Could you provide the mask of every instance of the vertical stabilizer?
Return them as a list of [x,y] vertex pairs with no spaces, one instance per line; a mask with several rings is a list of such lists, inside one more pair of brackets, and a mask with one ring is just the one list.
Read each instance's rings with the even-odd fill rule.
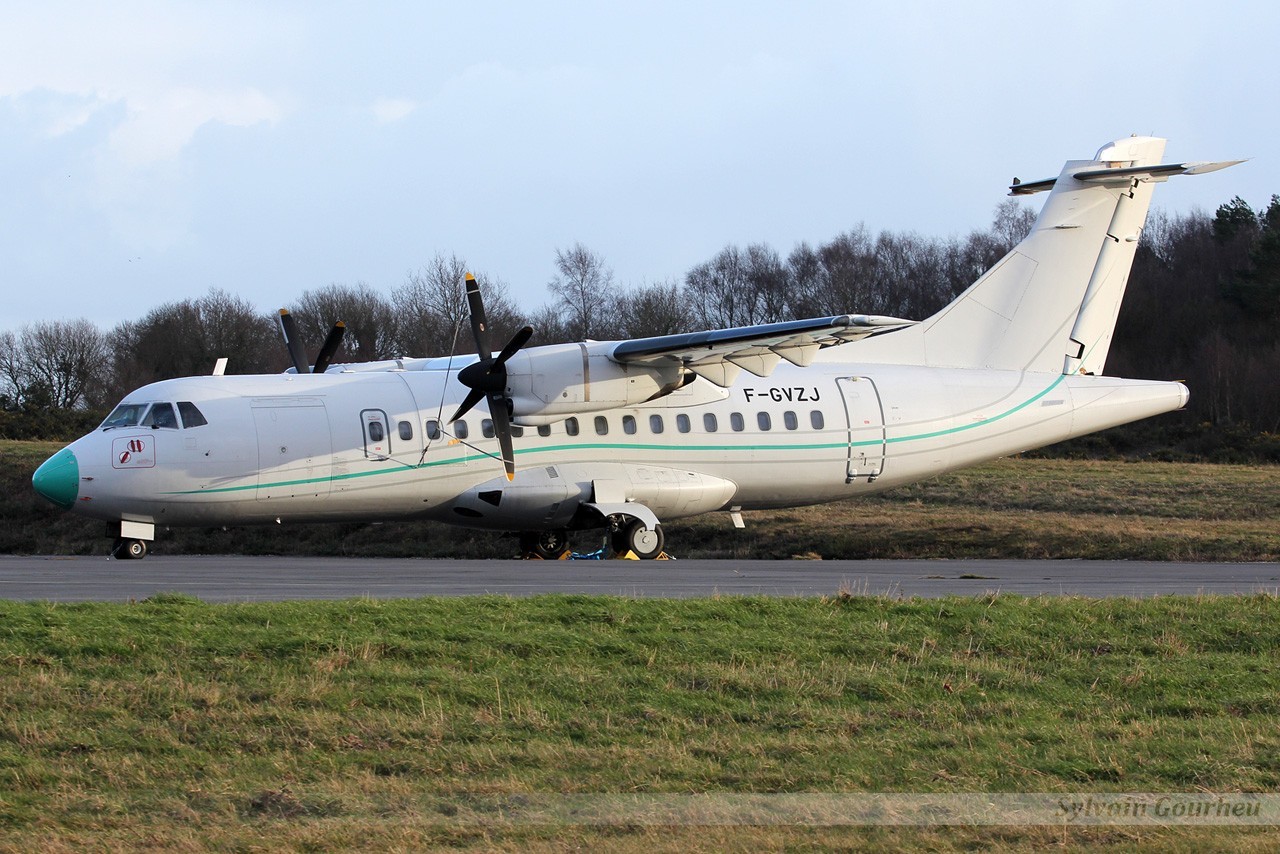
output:
[[[1154,185],[1152,181],[1124,174],[1109,186],[1117,192],[1116,204],[1066,345],[1063,374],[1102,374],[1135,253],[1148,212]],[[1115,142],[1099,151],[1094,160],[1110,169],[1124,170],[1160,163],[1166,140],[1144,137],[1134,137]]]
[[1030,234],[951,304],[920,324],[859,344],[859,358],[868,361],[893,361],[939,367],[982,368],[1075,374],[1100,374],[1104,366],[1123,295],[1155,185],[1173,175],[1206,173],[1239,162],[1159,164],[1165,145],[1164,139],[1134,136],[1104,145],[1092,161],[1068,161],[1058,178],[1012,186],[1014,196],[1050,191]]

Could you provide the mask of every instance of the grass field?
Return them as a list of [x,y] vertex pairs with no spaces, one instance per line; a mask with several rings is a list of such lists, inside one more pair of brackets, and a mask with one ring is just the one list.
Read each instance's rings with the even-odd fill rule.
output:
[[[1280,848],[1280,830],[1020,827],[929,828],[679,827],[471,824],[452,819],[460,797],[527,793],[972,792],[1278,791],[1280,779],[1280,600],[1269,596],[1104,600],[991,597],[914,602],[833,593],[824,600],[733,598],[675,601],[572,597],[211,605],[176,595],[128,605],[0,603],[0,851],[447,849],[651,851],[904,848],[952,851],[1058,846],[1181,851],[1269,851]],[[667,525],[669,547],[681,556],[801,557],[1116,557],[1203,560],[1274,560],[1280,557],[1280,498],[1276,467],[1009,459],[858,502],[750,515],[745,533],[716,516]],[[157,551],[508,557],[510,541],[439,526],[405,524],[162,532]],[[57,444],[0,442],[0,552],[105,553],[99,525],[70,518],[31,494],[29,474]]]
[[1275,791],[1280,785],[1280,602],[1271,596],[1122,600],[971,598],[925,602],[839,596],[814,600],[747,598],[671,601],[568,597],[218,605],[170,595],[131,605],[0,604],[0,847],[11,850],[144,847],[325,850],[350,847],[393,850],[426,846],[688,848],[921,844],[940,850],[1056,842],[1142,842],[1193,851],[1228,839],[1234,849],[1266,850],[1280,844],[1278,832],[1030,828],[620,828],[450,825],[447,806],[455,796],[497,793]]
[[[808,508],[746,514],[747,530],[734,530],[724,513],[665,524],[669,551],[679,557],[819,558],[1108,558],[1223,561],[1280,560],[1280,467],[1232,465],[1011,458],[895,490],[882,496]],[[513,539],[431,523],[387,523],[160,531],[155,548],[160,553],[326,554],[364,556],[511,557],[517,550]],[[0,553],[43,554],[105,554],[110,546],[100,523],[74,518],[43,501],[30,488],[30,472],[59,447],[54,443],[0,441]],[[574,547],[592,551],[600,545],[597,534],[577,534]]]

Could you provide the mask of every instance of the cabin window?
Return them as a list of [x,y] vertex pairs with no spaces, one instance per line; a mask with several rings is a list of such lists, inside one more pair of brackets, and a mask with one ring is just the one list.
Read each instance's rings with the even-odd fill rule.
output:
[[622,425],[624,432],[628,435],[634,435],[637,431],[637,425],[635,417],[631,415],[624,415],[622,419]]
[[735,432],[742,432],[745,428],[745,423],[742,414],[738,412],[732,412],[730,415],[730,419],[731,429]]
[[407,441],[413,439],[413,425],[408,421],[400,421],[398,424],[398,432],[400,439]]
[[492,420],[487,418],[482,420],[481,427],[483,438],[495,438],[495,428]]
[[540,437],[549,437],[551,434],[551,426],[548,424],[538,426],[537,432]]
[[382,442],[385,438],[385,431],[383,425],[380,421],[369,421],[367,425],[368,435],[371,442]]
[[206,425],[208,422],[195,404],[189,401],[180,401],[177,405],[184,427],[188,429]]
[[510,427],[511,434],[513,438],[519,438],[523,437],[524,433],[524,428],[517,425],[512,424]]
[[458,420],[453,423],[453,435],[459,439],[466,439],[469,435],[469,429],[466,420]]
[[566,434],[570,436],[577,436],[580,429],[578,419],[575,417],[571,417],[565,420],[565,426]]
[[691,429],[691,425],[690,420],[687,414],[679,413],[676,417],[676,422],[677,430],[681,433],[689,433]]
[[705,413],[703,417],[704,430],[709,433],[717,432],[718,428],[718,423],[716,415],[713,413]]
[[151,409],[142,421],[141,426],[146,427],[170,429],[178,429],[178,423],[172,405],[166,402],[153,404]]
[[594,423],[595,431],[599,436],[607,435],[609,431],[607,418],[604,416],[595,416]]
[[784,424],[787,430],[796,430],[798,427],[798,419],[796,413],[793,411],[784,411]]
[[662,416],[658,414],[651,414],[649,418],[649,424],[651,432],[655,434],[660,434],[664,432],[664,422]]
[[822,430],[825,423],[823,413],[819,410],[812,410],[810,416],[811,426],[816,430]]
[[425,425],[425,432],[428,439],[434,441],[441,438],[440,424],[437,420],[434,419],[426,421]]
[[758,426],[761,431],[767,431],[771,430],[771,417],[769,413],[764,411],[762,411],[757,414],[757,420]]

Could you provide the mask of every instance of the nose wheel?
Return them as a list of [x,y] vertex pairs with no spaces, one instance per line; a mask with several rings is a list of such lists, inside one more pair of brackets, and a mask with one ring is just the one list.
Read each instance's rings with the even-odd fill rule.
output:
[[148,553],[148,546],[146,540],[121,538],[116,540],[111,554],[118,559],[143,559]]

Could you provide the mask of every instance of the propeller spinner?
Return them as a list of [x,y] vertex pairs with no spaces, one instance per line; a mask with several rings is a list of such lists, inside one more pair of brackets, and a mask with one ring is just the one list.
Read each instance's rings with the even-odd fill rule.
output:
[[487,399],[495,434],[498,440],[505,471],[509,481],[514,480],[515,466],[510,423],[511,403],[506,393],[506,362],[527,343],[533,332],[529,325],[521,328],[494,358],[489,341],[488,325],[481,293],[474,276],[468,272],[466,276],[466,294],[479,361],[459,371],[457,380],[471,390],[450,420],[457,421],[482,399]]

